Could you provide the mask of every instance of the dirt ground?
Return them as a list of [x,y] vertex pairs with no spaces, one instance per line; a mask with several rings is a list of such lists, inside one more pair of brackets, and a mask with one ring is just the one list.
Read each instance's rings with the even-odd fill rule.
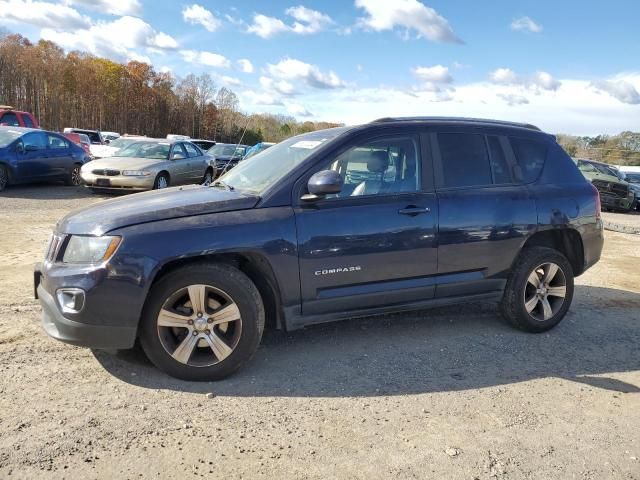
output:
[[219,383],[189,383],[172,379],[156,371],[139,352],[107,353],[72,347],[47,338],[39,325],[40,309],[32,293],[32,265],[42,257],[46,239],[57,220],[70,210],[101,199],[77,188],[57,186],[10,188],[0,196],[0,478],[188,478],[194,475],[215,478],[286,478],[619,479],[640,479],[640,236],[607,232],[603,260],[577,281],[576,297],[569,315],[555,330],[541,335],[524,334],[505,326],[490,303],[330,324],[288,334],[269,332],[252,363],[232,378]]

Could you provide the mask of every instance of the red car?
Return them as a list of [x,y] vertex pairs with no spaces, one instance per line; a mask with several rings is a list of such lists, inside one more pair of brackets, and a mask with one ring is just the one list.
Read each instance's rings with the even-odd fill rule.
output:
[[11,106],[0,105],[0,126],[9,126],[33,128],[39,128],[38,120],[30,113],[21,111],[17,111]]
[[87,155],[92,156],[90,149],[91,142],[89,138],[86,134],[72,133],[64,133],[63,135],[70,140],[76,144],[82,147]]

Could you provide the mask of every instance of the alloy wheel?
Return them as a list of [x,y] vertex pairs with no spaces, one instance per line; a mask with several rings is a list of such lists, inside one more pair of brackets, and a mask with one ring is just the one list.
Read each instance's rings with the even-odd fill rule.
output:
[[0,191],[2,191],[6,186],[8,182],[8,177],[7,172],[5,167],[1,166],[0,167]]
[[82,180],[80,173],[80,167],[75,165],[71,173],[71,182],[73,186],[78,186],[81,184]]
[[529,274],[524,291],[524,305],[526,310],[531,317],[538,321],[547,321],[557,314],[564,304],[567,291],[567,280],[564,272],[557,264],[549,262],[542,264],[537,267]]
[[177,361],[183,364],[196,367],[208,367],[221,362],[233,353],[240,339],[242,327],[242,319],[237,305],[229,295],[221,290],[208,285],[191,285],[175,292],[166,299],[157,317],[157,329],[160,341],[165,351]]
[[163,175],[158,178],[157,187],[159,189],[167,188],[168,186],[167,178]]

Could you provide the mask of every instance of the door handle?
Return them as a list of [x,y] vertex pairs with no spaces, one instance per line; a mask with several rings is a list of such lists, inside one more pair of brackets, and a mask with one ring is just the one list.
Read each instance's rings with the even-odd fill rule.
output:
[[398,213],[402,215],[415,216],[421,214],[430,213],[430,210],[431,211],[429,207],[419,207],[414,205],[410,205],[405,208],[398,210]]

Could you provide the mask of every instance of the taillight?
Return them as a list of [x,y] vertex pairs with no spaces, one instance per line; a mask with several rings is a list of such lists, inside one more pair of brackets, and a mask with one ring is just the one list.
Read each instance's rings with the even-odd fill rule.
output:
[[600,194],[597,188],[592,184],[591,185],[595,195],[596,207],[596,219],[601,219],[601,203]]

